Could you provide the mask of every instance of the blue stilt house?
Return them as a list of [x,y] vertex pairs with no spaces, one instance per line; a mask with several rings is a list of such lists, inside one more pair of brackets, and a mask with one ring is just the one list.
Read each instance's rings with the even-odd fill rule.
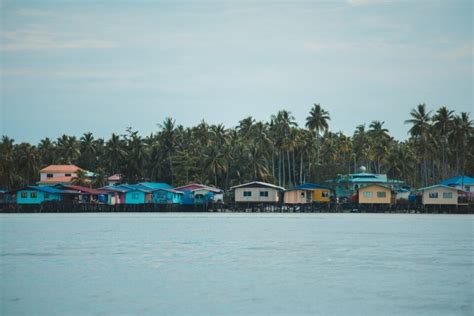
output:
[[70,191],[57,189],[57,188],[46,186],[29,186],[15,191],[16,195],[16,200],[17,204],[40,204],[44,202],[51,201],[60,201],[64,200],[64,195],[70,193]]

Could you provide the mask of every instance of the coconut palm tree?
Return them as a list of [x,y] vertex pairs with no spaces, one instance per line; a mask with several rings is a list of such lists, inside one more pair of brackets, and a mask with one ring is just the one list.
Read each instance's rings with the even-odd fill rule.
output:
[[105,164],[107,169],[106,170],[111,174],[121,173],[121,168],[128,153],[125,150],[125,143],[121,140],[119,135],[113,133],[110,139],[106,142],[105,147],[105,151],[104,153],[107,163]]
[[465,150],[469,148],[468,144],[470,140],[474,137],[474,122],[469,118],[469,113],[465,112],[461,112],[461,114],[454,117],[453,122],[453,138],[452,143],[455,144],[456,169],[456,173],[462,172],[460,173],[464,174],[465,170],[466,158],[469,156],[474,156],[474,152],[470,146],[470,150]]
[[77,171],[76,175],[74,178],[73,177],[71,182],[75,185],[83,186],[86,187],[90,187],[91,183],[89,179],[87,177],[86,171],[80,169],[78,170]]
[[318,143],[317,160],[317,164],[320,165],[320,136],[321,138],[320,132],[324,132],[328,130],[328,121],[330,121],[330,117],[329,112],[325,110],[318,104],[314,104],[314,106],[311,110],[309,115],[306,119],[306,127],[310,130],[316,132],[316,138]]
[[79,165],[83,168],[87,170],[92,170],[96,168],[97,158],[97,152],[96,145],[93,134],[90,132],[84,133],[80,140],[80,150]]
[[446,159],[447,157],[446,151],[448,146],[448,141],[449,135],[452,131],[453,123],[453,115],[454,111],[449,110],[444,106],[439,108],[433,117],[433,125],[435,129],[436,133],[440,138],[441,142],[442,162],[442,177],[447,178],[448,168]]
[[411,124],[412,126],[408,131],[411,135],[416,141],[422,153],[423,161],[423,184],[426,186],[428,182],[427,157],[427,151],[428,141],[431,124],[431,117],[430,115],[431,111],[426,111],[426,104],[419,104],[416,109],[413,109],[410,113],[411,119],[406,120],[404,124]]

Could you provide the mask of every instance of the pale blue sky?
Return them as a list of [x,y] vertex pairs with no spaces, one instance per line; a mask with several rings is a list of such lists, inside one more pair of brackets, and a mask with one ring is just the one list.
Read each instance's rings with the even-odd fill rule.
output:
[[0,132],[20,141],[38,142],[43,137],[57,137],[64,133],[78,135],[88,131],[102,137],[109,137],[112,132],[123,132],[127,126],[132,126],[144,135],[156,130],[156,125],[169,115],[185,126],[195,125],[202,119],[232,127],[241,119],[250,115],[260,120],[267,120],[280,109],[290,110],[301,126],[313,103],[319,103],[331,113],[330,129],[352,135],[356,125],[377,119],[383,121],[395,137],[405,139],[408,127],[403,123],[412,108],[424,101],[432,110],[444,105],[454,110],[473,112],[473,9],[471,1],[383,1],[367,0],[312,2],[235,1],[225,2],[169,1],[3,1],[0,10],[1,101]]

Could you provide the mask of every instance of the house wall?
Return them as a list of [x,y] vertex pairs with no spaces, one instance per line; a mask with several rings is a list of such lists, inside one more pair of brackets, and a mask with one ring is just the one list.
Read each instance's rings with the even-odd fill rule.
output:
[[[16,198],[17,204],[39,204],[46,201],[58,201],[62,200],[61,196],[58,194],[49,193],[47,198],[45,195],[45,192],[33,190],[22,190],[17,192],[17,194]],[[28,197],[24,198],[22,197],[22,193],[26,193]],[[31,197],[32,193],[36,193],[36,198]]]
[[[313,202],[330,202],[330,190],[326,189],[315,189],[311,191],[313,191],[312,198]],[[327,197],[323,197],[323,192],[325,192],[327,193]]]
[[[425,205],[457,205],[458,203],[458,194],[457,190],[444,188],[442,187],[436,187],[438,188],[434,188],[428,189],[423,191],[422,199],[422,203]],[[443,193],[447,193],[449,192],[453,193],[452,194],[452,198],[443,198]],[[438,198],[431,198],[429,197],[430,193],[438,193]]]
[[[65,177],[66,175],[66,173],[47,173],[49,172],[43,173],[44,172],[40,173],[40,181],[42,181],[50,179],[50,178],[47,177],[47,174],[52,174],[53,176],[53,178],[60,177]],[[77,173],[67,173],[72,175],[70,176],[72,177],[76,177],[77,175]]]
[[311,197],[312,193],[311,191],[299,190],[292,190],[290,191],[285,191],[284,194],[284,203],[287,204],[307,204],[311,203]]
[[[392,197],[391,190],[387,188],[376,186],[369,186],[361,189],[359,189],[359,204],[391,204],[391,199]],[[377,192],[385,192],[385,197],[383,198],[377,197]],[[363,192],[372,192],[372,197],[368,198],[369,197],[365,197],[365,193]]]
[[125,193],[125,204],[142,204],[146,203],[146,196],[145,192],[139,191],[130,191]]
[[180,194],[175,193],[162,190],[157,190],[159,191],[154,191],[153,194],[151,202],[153,203],[160,204],[181,204],[182,202],[182,195]]
[[[265,187],[253,187],[247,188],[244,187],[240,188],[235,188],[235,202],[261,202],[274,203],[279,201],[279,193],[277,189]],[[268,192],[268,196],[260,196],[260,192]],[[244,196],[244,192],[251,192],[251,196]]]

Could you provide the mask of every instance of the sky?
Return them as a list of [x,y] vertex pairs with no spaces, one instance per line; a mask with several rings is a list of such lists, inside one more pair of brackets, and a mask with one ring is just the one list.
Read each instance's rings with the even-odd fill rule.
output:
[[38,142],[44,137],[56,138],[64,134],[79,136],[88,131],[99,137],[110,137],[112,132],[123,133],[129,125],[145,136],[158,130],[157,124],[170,116],[183,126],[194,126],[204,119],[208,123],[234,127],[246,116],[265,121],[282,109],[290,110],[299,125],[303,126],[313,104],[318,103],[331,114],[330,130],[351,135],[357,125],[380,119],[396,139],[405,139],[409,128],[404,122],[413,108],[423,102],[433,111],[444,105],[457,112],[473,112],[473,5],[471,1],[390,1],[386,0],[296,1],[113,1],[109,0],[85,1],[18,1],[0,0],[0,135],[7,135],[17,142]]

